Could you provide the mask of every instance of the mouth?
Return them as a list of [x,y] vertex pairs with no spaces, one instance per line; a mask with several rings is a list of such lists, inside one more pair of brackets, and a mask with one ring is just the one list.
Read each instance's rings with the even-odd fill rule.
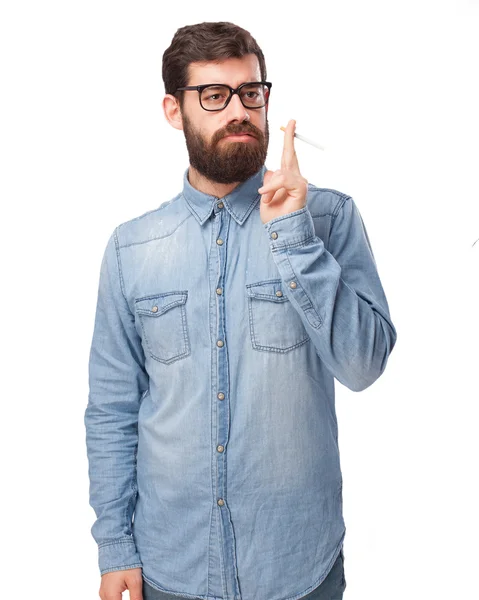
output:
[[246,133],[242,133],[238,134],[230,134],[226,136],[224,136],[224,139],[233,139],[240,140],[257,139],[252,134]]

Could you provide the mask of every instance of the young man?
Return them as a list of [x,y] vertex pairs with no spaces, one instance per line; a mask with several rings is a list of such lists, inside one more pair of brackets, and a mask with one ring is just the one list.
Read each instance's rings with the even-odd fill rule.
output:
[[270,90],[263,54],[250,33],[230,23],[204,23],[180,28],[163,56],[164,112],[169,124],[184,132],[190,163],[184,174],[182,192],[156,209],[117,227],[108,242],[101,269],[96,317],[90,359],[90,393],[85,415],[90,482],[90,502],[97,516],[91,532],[98,545],[102,600],[118,600],[127,588],[132,599],[281,600],[342,598],[346,584],[343,567],[345,526],[342,514],[342,487],[333,378],[354,391],[364,390],[382,374],[397,338],[366,230],[351,196],[309,184],[301,174],[294,146],[294,120],[288,123],[280,169],[273,172],[264,167],[269,140],[267,115]]

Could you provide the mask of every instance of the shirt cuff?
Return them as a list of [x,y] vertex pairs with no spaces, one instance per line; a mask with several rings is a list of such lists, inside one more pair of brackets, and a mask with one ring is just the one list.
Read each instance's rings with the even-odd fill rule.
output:
[[99,566],[101,575],[107,572],[121,570],[125,570],[139,567],[143,567],[134,542],[133,540],[123,540],[99,546]]
[[272,251],[297,246],[301,246],[313,240],[316,234],[312,217],[308,207],[307,206],[287,214],[274,218],[263,224],[269,236]]

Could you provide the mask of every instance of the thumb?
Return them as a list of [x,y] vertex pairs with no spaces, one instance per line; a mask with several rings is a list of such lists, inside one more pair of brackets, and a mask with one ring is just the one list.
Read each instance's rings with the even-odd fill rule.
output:
[[[266,186],[267,186],[270,181],[274,175],[276,173],[270,170],[267,170],[264,175],[263,183],[262,186],[258,189],[261,189]],[[263,192],[261,195],[261,201],[264,205],[265,204],[269,203],[274,195],[275,191],[271,191],[267,192]]]
[[263,186],[267,185],[271,179],[274,174],[274,172],[270,170],[267,170],[264,175],[263,184]]

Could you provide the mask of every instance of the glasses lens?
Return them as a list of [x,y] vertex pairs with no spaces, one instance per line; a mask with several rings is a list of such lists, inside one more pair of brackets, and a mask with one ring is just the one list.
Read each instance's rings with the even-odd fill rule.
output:
[[214,110],[221,109],[225,104],[230,94],[230,91],[228,87],[220,85],[215,85],[213,86],[209,86],[203,89],[201,93],[201,98],[200,98],[202,106],[207,110]]
[[241,97],[243,102],[246,107],[255,108],[261,107],[265,105],[267,97],[268,89],[265,85],[258,83],[255,83],[244,86],[240,91]]

